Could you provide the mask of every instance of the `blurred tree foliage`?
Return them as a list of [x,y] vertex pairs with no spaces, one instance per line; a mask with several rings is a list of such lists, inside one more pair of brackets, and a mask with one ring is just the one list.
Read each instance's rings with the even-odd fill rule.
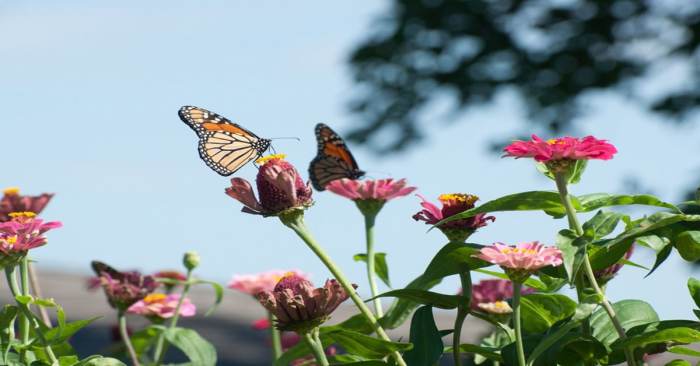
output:
[[[654,71],[670,59],[681,60],[690,66],[688,82],[674,91],[648,101],[641,100],[650,110],[671,115],[681,121],[700,101],[700,0],[393,0],[392,8],[380,20],[366,41],[352,51],[351,66],[360,91],[351,108],[366,122],[354,128],[349,135],[350,139],[370,146],[377,151],[400,151],[423,137],[419,113],[434,98],[447,92],[455,95],[460,109],[492,100],[504,87],[517,91],[527,109],[530,122],[553,132],[565,131],[580,112],[581,99],[590,92],[607,89],[629,92],[634,82]],[[373,136],[389,136],[380,143]]]

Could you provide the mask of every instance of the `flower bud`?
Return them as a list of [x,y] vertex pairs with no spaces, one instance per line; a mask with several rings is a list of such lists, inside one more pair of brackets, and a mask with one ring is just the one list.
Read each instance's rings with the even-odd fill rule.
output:
[[189,251],[184,254],[183,261],[184,266],[189,270],[193,270],[198,266],[200,262],[200,258],[199,254],[193,251]]

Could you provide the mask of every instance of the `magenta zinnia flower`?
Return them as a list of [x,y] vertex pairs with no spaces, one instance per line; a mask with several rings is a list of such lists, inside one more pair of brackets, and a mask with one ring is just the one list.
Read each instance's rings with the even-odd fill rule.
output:
[[[511,281],[500,279],[489,279],[483,280],[472,286],[472,292],[471,305],[472,309],[479,310],[495,314],[503,314],[512,312],[512,310],[506,301],[513,297],[513,285]],[[533,293],[534,289],[524,287],[521,291],[522,295]]]
[[269,271],[257,274],[241,275],[234,275],[228,285],[228,288],[240,291],[247,294],[254,296],[261,292],[273,291],[279,281],[286,276],[293,275],[308,280],[308,275],[298,270],[290,270],[288,271],[276,270]]
[[0,258],[0,265],[5,266],[15,263],[26,255],[29,250],[46,244],[47,240],[44,234],[48,231],[63,226],[60,222],[45,222],[41,219],[37,218],[35,213],[31,212],[14,212],[9,214],[11,220],[6,222],[0,222]]
[[[150,318],[155,322],[159,322],[163,320],[174,316],[180,298],[180,294],[170,294],[154,293],[148,295],[131,305],[127,310],[127,312],[144,316]],[[196,307],[188,298],[184,298],[179,311],[180,316],[185,317],[190,317],[195,315],[196,311]]]
[[546,247],[535,240],[534,242],[518,244],[517,246],[509,246],[499,243],[481,249],[480,253],[473,256],[486,261],[501,266],[512,281],[518,282],[522,283],[532,273],[546,266],[557,266],[562,264],[563,260],[561,251],[557,248],[553,247]]
[[345,178],[332,181],[325,187],[330,191],[352,200],[369,200],[386,201],[405,196],[415,191],[416,187],[407,186],[405,179],[396,180],[390,179],[366,180],[354,180]]
[[592,136],[587,136],[581,139],[572,137],[566,137],[551,139],[546,141],[533,134],[530,141],[515,141],[504,148],[505,156],[518,158],[531,157],[540,162],[547,162],[555,160],[585,160],[594,159],[607,160],[612,159],[617,150],[616,147],[605,140],[599,140]]
[[261,158],[257,160],[260,165],[256,179],[259,201],[256,198],[251,185],[248,181],[242,178],[232,178],[230,187],[226,189],[226,194],[239,201],[244,205],[243,212],[268,216],[274,216],[291,209],[308,208],[313,202],[311,197],[312,191],[309,182],[305,183],[294,166],[285,160],[282,153]]
[[327,280],[324,286],[320,288],[314,288],[313,284],[302,277],[292,274],[282,278],[272,291],[263,291],[256,295],[261,304],[277,318],[275,326],[279,329],[285,331],[294,331],[300,333],[305,333],[317,327],[328,319],[333,311],[350,296],[336,280]]
[[92,267],[97,276],[111,306],[120,311],[126,311],[131,305],[144,298],[155,290],[159,285],[151,275],[142,275],[137,271],[121,272],[99,261],[92,261]]
[[40,214],[49,202],[53,196],[53,194],[44,193],[38,196],[24,196],[19,194],[19,188],[12,187],[4,190],[2,199],[0,199],[0,222],[5,222],[11,220],[10,213],[17,212],[31,212],[35,214]]
[[[442,205],[442,209],[428,201],[421,195],[416,195],[422,200],[421,205],[424,209],[413,215],[413,219],[417,221],[423,221],[430,225],[434,225],[443,220],[468,210],[474,208],[474,204],[479,198],[475,195],[456,193],[451,194],[442,194],[438,198]],[[487,225],[489,220],[495,222],[495,217],[481,213],[471,217],[452,221],[447,223],[441,224],[438,228],[446,234],[450,240],[459,241],[463,241],[479,228]]]

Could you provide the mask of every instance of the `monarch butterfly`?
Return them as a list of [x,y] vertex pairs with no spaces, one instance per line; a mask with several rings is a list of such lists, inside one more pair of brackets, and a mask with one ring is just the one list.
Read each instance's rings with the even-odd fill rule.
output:
[[231,175],[247,163],[260,157],[270,148],[270,139],[261,138],[239,125],[232,122],[224,117],[205,109],[193,106],[183,106],[178,113],[180,119],[196,132],[199,138],[198,152],[201,158],[209,167],[222,176]]
[[340,136],[329,127],[322,123],[318,123],[315,128],[315,133],[318,146],[317,156],[311,162],[309,168],[310,179],[315,189],[319,191],[323,191],[328,183],[334,180],[345,178],[353,179],[357,179],[363,176],[365,172],[360,170],[353,156]]

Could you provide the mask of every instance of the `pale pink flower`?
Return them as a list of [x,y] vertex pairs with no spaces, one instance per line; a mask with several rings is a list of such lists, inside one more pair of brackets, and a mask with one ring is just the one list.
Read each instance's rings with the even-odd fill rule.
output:
[[[472,286],[472,290],[471,307],[474,309],[483,309],[482,304],[493,304],[507,300],[513,297],[513,285],[511,281],[502,279],[485,279]],[[535,290],[524,286],[521,291],[522,295],[533,293]]]
[[544,140],[533,134],[530,141],[515,141],[504,148],[505,156],[518,158],[531,157],[540,162],[547,162],[555,160],[585,160],[594,159],[607,160],[612,159],[617,150],[614,145],[610,144],[607,140],[599,140],[592,136],[587,136],[583,138],[566,137]]
[[390,179],[366,180],[354,180],[345,178],[332,181],[326,186],[328,190],[339,195],[352,200],[369,200],[386,201],[405,196],[415,191],[416,187],[407,186],[405,179],[396,180]]
[[280,280],[287,275],[293,274],[300,277],[308,280],[308,275],[298,270],[290,270],[286,271],[278,270],[269,271],[257,274],[235,275],[228,284],[228,288],[240,291],[250,295],[254,296],[263,291],[272,291]]
[[496,243],[490,246],[482,248],[479,254],[475,255],[475,257],[500,266],[506,269],[521,270],[532,272],[547,266],[556,266],[561,265],[563,261],[561,251],[555,247],[547,247],[536,241],[535,242],[523,243],[516,246],[508,246],[500,243]]
[[37,218],[35,213],[31,212],[14,212],[9,214],[11,221],[0,222],[0,256],[17,258],[22,257],[31,249],[45,245],[48,241],[44,235],[47,231],[63,226],[60,222],[45,222],[41,219]]
[[272,291],[259,292],[256,297],[259,301],[277,320],[275,326],[281,330],[301,332],[306,332],[317,327],[328,319],[333,311],[350,296],[336,280],[327,280],[324,286],[320,288],[314,288],[313,284],[302,277],[291,274],[280,280]]
[[[155,293],[147,296],[133,304],[128,308],[127,312],[140,315],[151,318],[160,319],[166,319],[174,316],[180,298],[180,294],[169,294]],[[195,315],[196,311],[196,307],[188,298],[184,298],[179,311],[180,316],[185,317],[190,317]]]
[[53,196],[53,194],[45,193],[35,196],[25,196],[20,194],[19,188],[15,187],[11,187],[4,190],[2,199],[0,199],[0,222],[3,222],[11,220],[9,214],[15,212],[31,212],[38,215],[42,212]]
[[256,181],[259,200],[255,196],[252,186],[248,181],[242,178],[232,178],[230,187],[226,188],[226,194],[244,204],[243,212],[268,216],[278,215],[284,211],[295,208],[306,208],[313,204],[312,190],[309,184],[305,183],[294,166],[290,163],[284,160],[284,155],[278,154],[257,159],[258,164],[262,164],[258,170]]

